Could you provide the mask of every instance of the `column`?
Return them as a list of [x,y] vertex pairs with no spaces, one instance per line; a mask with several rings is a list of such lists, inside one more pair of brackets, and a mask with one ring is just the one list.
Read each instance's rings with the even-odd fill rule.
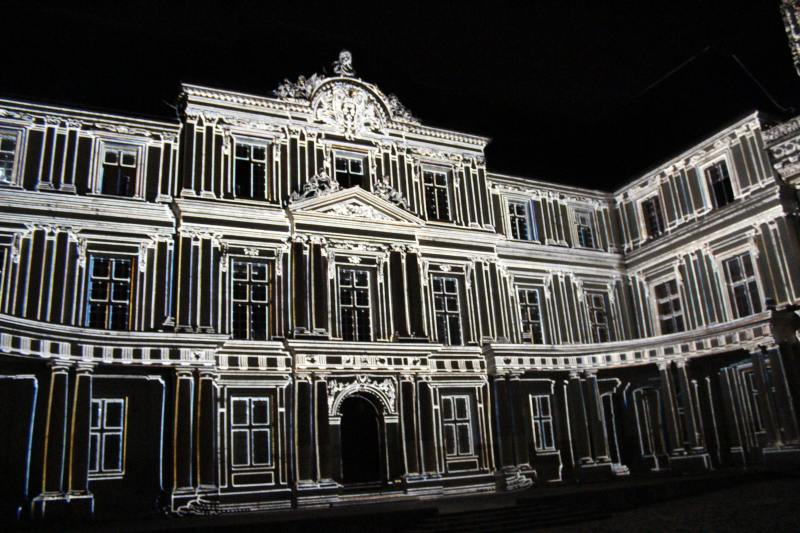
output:
[[758,409],[761,413],[761,417],[767,437],[767,447],[776,447],[780,445],[780,432],[778,427],[778,423],[771,399],[771,391],[768,382],[766,364],[766,354],[760,349],[750,353],[753,369],[753,374],[756,386],[758,390]]
[[400,383],[400,418],[402,426],[402,435],[404,448],[405,470],[406,475],[420,473],[419,457],[417,448],[418,436],[418,427],[416,413],[416,394],[414,382],[412,376],[402,376]]
[[661,362],[658,366],[660,380],[662,401],[665,418],[665,422],[666,430],[669,442],[669,452],[671,456],[678,456],[686,454],[682,441],[679,421],[677,415],[676,401],[674,391],[674,387],[670,373],[669,363]]
[[197,485],[207,490],[217,488],[217,426],[216,422],[217,416],[217,388],[216,381],[218,376],[210,370],[203,370],[199,371],[197,402],[197,431],[196,435],[197,457]]
[[611,461],[609,451],[607,430],[606,428],[597,379],[596,370],[584,371],[585,379],[585,395],[587,415],[589,423],[592,446],[594,452],[593,455],[596,462],[607,463]]
[[497,429],[497,442],[496,444],[499,457],[499,466],[506,468],[512,467],[516,465],[515,448],[512,426],[512,420],[510,413],[508,383],[506,376],[499,375],[493,377],[493,381],[495,418],[495,422]]
[[316,432],[316,442],[319,468],[318,481],[331,481],[333,478],[333,470],[331,462],[331,447],[327,398],[327,384],[326,380],[317,378],[314,383],[315,387],[315,410]]
[[429,382],[425,381],[419,381],[419,396],[418,415],[420,426],[422,466],[424,472],[429,475],[438,475],[438,462],[436,446],[434,434],[435,422],[435,417],[433,407],[433,390]]
[[529,432],[530,422],[525,419],[525,404],[527,401],[519,375],[513,375],[509,377],[509,403],[510,409],[509,413],[512,421],[514,445],[514,457],[516,466],[530,466],[530,444],[533,438],[528,438]]
[[174,392],[174,416],[173,447],[172,451],[173,457],[173,493],[193,491],[194,478],[193,473],[193,453],[194,441],[193,437],[194,427],[194,380],[190,369],[177,369],[176,374]]
[[782,431],[781,439],[784,444],[798,444],[799,437],[798,432],[798,426],[795,409],[784,362],[784,355],[779,347],[775,346],[767,351],[767,357],[769,361],[772,373],[772,385],[774,388],[774,397],[779,424]]
[[72,418],[70,434],[68,491],[70,499],[85,497],[92,498],[88,488],[88,472],[89,466],[88,461],[90,444],[89,437],[91,421],[92,375],[93,368],[92,364],[80,363],[76,371],[72,405]]
[[570,425],[573,438],[573,444],[575,455],[577,462],[576,466],[593,464],[589,431],[586,409],[584,404],[583,389],[580,378],[577,372],[571,372],[569,376],[568,389],[569,408],[571,421]]
[[685,425],[689,440],[689,444],[693,453],[705,453],[704,439],[698,421],[699,420],[698,407],[695,401],[694,392],[694,388],[688,377],[687,367],[686,369],[687,362],[683,360],[678,360],[675,363],[682,390],[684,391],[683,397],[684,403],[684,413],[683,422]]
[[312,483],[316,478],[316,463],[313,426],[314,422],[314,408],[312,380],[310,376],[298,377],[296,384],[296,398],[295,429],[296,439],[297,480],[298,485]]

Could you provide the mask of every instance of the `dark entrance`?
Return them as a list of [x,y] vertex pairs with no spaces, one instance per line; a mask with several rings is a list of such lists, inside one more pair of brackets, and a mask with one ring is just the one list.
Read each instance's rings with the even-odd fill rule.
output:
[[344,400],[341,407],[341,435],[343,483],[360,483],[377,482],[382,480],[380,454],[381,447],[380,428],[380,417],[373,403],[361,396],[353,395]]

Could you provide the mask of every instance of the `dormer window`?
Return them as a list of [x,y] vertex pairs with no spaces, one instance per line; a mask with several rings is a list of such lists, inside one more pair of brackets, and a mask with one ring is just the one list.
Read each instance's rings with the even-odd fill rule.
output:
[[512,238],[522,240],[538,240],[536,229],[532,215],[532,206],[530,202],[518,201],[508,201],[509,215],[509,220]]
[[137,147],[109,144],[103,146],[98,188],[101,194],[114,196],[131,197],[135,196],[138,172],[139,152]]
[[0,184],[7,185],[13,183],[14,167],[18,140],[18,136],[15,132],[0,131]]
[[365,162],[364,157],[352,154],[337,153],[335,157],[335,177],[341,188],[349,188],[354,186],[358,186],[365,188],[366,181]]
[[715,207],[720,208],[734,201],[734,194],[726,162],[724,160],[720,160],[705,168],[705,174],[711,196]]
[[237,140],[235,148],[234,183],[234,193],[237,198],[259,200],[264,200],[266,196],[266,182],[267,148],[265,144]]
[[448,172],[440,170],[428,169],[423,171],[423,177],[427,215],[429,220],[449,222],[451,219],[449,205],[449,197]]
[[661,204],[658,196],[652,196],[642,202],[641,207],[646,231],[649,238],[655,238],[661,235],[664,231],[664,221],[662,213]]
[[576,211],[575,216],[577,237],[579,246],[585,248],[596,248],[594,232],[594,225],[592,219],[591,213],[587,211]]

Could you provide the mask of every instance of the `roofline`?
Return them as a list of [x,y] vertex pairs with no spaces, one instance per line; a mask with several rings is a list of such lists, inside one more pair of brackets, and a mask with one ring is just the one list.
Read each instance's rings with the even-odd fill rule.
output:
[[642,173],[631,181],[611,193],[612,197],[619,195],[638,184],[647,180],[672,165],[683,159],[690,157],[692,153],[699,150],[711,141],[727,134],[744,124],[755,119],[759,119],[763,113],[758,110],[754,110],[736,121],[721,129],[685,150],[678,155],[664,160],[661,164],[657,165]]
[[579,192],[587,195],[591,195],[607,199],[611,199],[611,193],[601,190],[584,188],[575,186],[545,181],[538,179],[512,175],[487,170],[487,175],[490,179],[496,177],[502,179],[518,182],[522,184],[529,185],[533,184],[537,186],[561,190],[565,192]]

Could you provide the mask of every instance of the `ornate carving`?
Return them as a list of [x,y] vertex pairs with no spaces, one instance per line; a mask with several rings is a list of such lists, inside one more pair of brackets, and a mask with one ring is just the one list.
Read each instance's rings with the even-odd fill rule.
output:
[[386,200],[404,209],[408,210],[409,208],[408,202],[400,192],[395,190],[390,184],[390,180],[388,176],[385,176],[374,185],[374,193],[381,198]]
[[348,262],[350,262],[352,264],[360,264],[362,261],[361,257],[357,256],[348,256]]
[[313,105],[315,120],[319,121],[334,127],[350,140],[371,131],[377,132],[382,130],[386,122],[386,117],[379,104],[365,89],[350,83],[340,82],[332,82],[321,88],[315,97]]
[[385,101],[393,118],[399,120],[416,124],[420,123],[419,119],[413,116],[409,110],[400,102],[397,96],[393,94],[390,94],[385,97]]
[[353,202],[334,204],[328,212],[344,216],[386,221],[393,221],[393,219],[375,209],[371,206],[364,204]]
[[366,375],[358,375],[351,381],[347,381],[331,378],[328,381],[328,400],[329,414],[333,416],[337,415],[342,401],[348,396],[354,392],[363,391],[369,392],[379,399],[383,405],[385,414],[396,414],[396,392],[394,380],[386,378],[381,381],[376,380]]
[[312,198],[320,197],[337,191],[341,188],[335,178],[329,175],[327,171],[323,169],[309,179],[303,186],[302,192],[293,192],[289,199],[290,204],[297,201]]

